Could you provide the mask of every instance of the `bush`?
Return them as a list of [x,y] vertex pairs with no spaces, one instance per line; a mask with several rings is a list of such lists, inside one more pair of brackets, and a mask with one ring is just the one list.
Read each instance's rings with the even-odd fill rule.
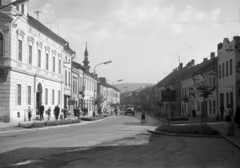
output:
[[81,123],[81,120],[79,119],[76,119],[72,120],[72,123]]
[[203,127],[200,125],[180,125],[182,126],[175,125],[171,126],[173,125],[166,125],[166,124],[161,126],[157,128],[156,127],[156,131],[159,131],[169,133],[186,134],[196,134],[200,135],[198,134],[209,135],[219,135],[218,131],[214,130],[207,125],[203,125]]
[[59,122],[57,121],[47,121],[46,123],[45,121],[45,126],[54,126],[59,125]]
[[169,122],[170,121],[188,121],[190,119],[188,118],[182,117],[180,118],[170,118]]
[[45,126],[45,122],[33,122],[32,127],[44,127]]

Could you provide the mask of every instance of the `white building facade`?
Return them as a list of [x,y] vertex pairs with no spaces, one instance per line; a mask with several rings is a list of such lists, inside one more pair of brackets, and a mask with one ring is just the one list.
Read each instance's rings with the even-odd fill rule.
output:
[[[65,40],[54,33],[32,17],[27,14],[28,6],[27,1],[17,6],[9,6],[8,8],[2,9],[2,13],[0,13],[0,38],[1,42],[0,69],[0,121],[11,122],[18,122],[27,120],[26,108],[30,107],[33,111],[33,118],[36,118],[39,114],[39,108],[40,104],[44,105],[46,111],[49,107],[53,110],[56,105],[60,105],[61,109],[64,105],[64,94],[66,94],[66,77],[64,70],[69,69],[67,75],[71,77],[71,71],[68,66],[63,68],[63,61],[70,60],[70,63],[74,52],[70,49],[65,47],[69,45]],[[4,0],[2,5],[6,5],[12,2],[9,0]],[[70,89],[71,82],[68,83]]]

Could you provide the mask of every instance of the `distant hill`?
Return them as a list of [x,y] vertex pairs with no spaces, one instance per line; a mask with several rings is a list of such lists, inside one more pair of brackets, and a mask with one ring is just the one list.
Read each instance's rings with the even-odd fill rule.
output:
[[155,84],[147,83],[123,83],[114,85],[117,89],[119,89],[122,93],[128,91],[133,91],[139,89],[141,87],[149,86],[153,86]]

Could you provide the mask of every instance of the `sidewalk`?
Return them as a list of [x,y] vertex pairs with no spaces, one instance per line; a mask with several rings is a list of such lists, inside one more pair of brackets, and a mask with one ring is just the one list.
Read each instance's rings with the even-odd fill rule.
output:
[[[106,117],[102,119],[91,121],[83,121],[82,119],[80,123],[72,124],[62,125],[52,126],[48,126],[36,128],[30,128],[18,127],[19,123],[19,122],[10,123],[6,123],[0,122],[0,134],[9,133],[17,132],[30,131],[42,129],[47,129],[59,127],[65,127],[78,125],[82,125],[96,122],[108,119],[114,117],[114,115],[112,116]],[[33,121],[24,121],[20,122],[20,124],[29,125],[34,123],[32,122],[39,123],[44,122],[48,121],[48,120],[38,121],[40,120],[35,120]],[[56,121],[54,120],[49,120],[51,121]]]
[[[234,136],[227,136],[227,129],[225,125],[226,122],[221,120],[220,121],[213,118],[211,118],[204,121],[204,123],[205,123],[213,129],[218,131],[225,139],[234,145],[238,148],[240,149],[240,128],[236,128],[235,126],[234,134],[235,132]],[[195,123],[195,122],[199,124],[199,122],[200,124],[202,119],[198,117],[194,118],[191,117],[190,116],[189,121],[185,122],[189,124],[191,123]],[[167,120],[157,117],[151,114],[147,114],[153,117],[157,118],[163,121],[163,122],[167,122]],[[173,122],[172,122],[170,123],[175,123]]]

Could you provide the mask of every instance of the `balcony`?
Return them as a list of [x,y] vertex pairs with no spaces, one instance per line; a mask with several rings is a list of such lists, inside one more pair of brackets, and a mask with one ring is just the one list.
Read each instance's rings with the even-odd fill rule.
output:
[[6,80],[7,78],[10,67],[10,58],[8,57],[0,57],[0,79],[2,80]]
[[8,57],[1,57],[0,55],[0,67],[1,69],[5,67],[9,68],[10,66],[10,58]]

